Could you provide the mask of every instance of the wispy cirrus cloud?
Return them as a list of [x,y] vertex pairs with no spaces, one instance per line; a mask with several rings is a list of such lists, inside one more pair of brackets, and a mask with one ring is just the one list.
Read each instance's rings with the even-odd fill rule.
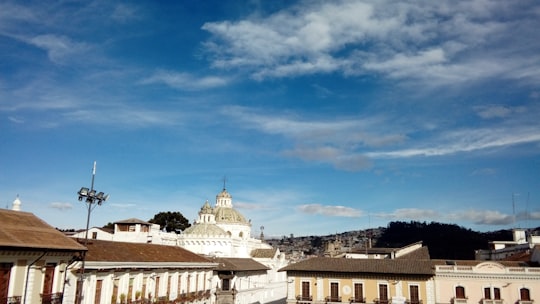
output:
[[471,152],[489,149],[503,148],[516,145],[540,142],[540,133],[536,126],[530,126],[522,125],[522,126],[503,128],[496,128],[464,129],[440,133],[437,138],[425,140],[424,143],[418,143],[417,147],[391,151],[383,151],[367,152],[366,155],[372,158],[402,158],[419,157],[442,156],[465,152]]

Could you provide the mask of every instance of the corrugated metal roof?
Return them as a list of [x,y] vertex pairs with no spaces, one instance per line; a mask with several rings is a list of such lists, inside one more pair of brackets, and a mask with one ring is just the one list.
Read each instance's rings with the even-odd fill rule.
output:
[[0,247],[24,248],[35,249],[44,249],[78,251],[86,250],[87,249],[73,239],[66,236],[61,232],[51,226],[33,214],[28,212],[0,209]]

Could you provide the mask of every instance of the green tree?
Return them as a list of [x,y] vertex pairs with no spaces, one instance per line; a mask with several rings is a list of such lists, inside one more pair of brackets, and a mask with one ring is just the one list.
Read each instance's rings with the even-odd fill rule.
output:
[[160,229],[164,229],[168,232],[173,232],[182,231],[191,226],[188,220],[179,212],[173,212],[167,211],[169,212],[160,212],[155,214],[153,218],[148,221],[151,223],[160,224]]

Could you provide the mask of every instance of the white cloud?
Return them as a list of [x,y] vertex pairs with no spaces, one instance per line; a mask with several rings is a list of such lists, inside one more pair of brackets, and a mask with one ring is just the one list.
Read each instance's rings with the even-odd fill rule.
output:
[[180,73],[169,71],[159,70],[151,76],[147,78],[142,80],[141,83],[145,84],[149,84],[162,83],[166,85],[176,89],[187,90],[199,90],[212,88],[225,86],[230,81],[225,78],[214,76],[196,77],[190,74],[186,73]]
[[73,208],[73,205],[71,203],[53,202],[51,204],[50,202],[50,207],[55,209],[64,210],[68,210]]
[[[268,16],[236,21],[208,22],[201,27],[213,35],[205,44],[215,67],[228,69],[237,68],[249,71],[254,78],[287,77],[340,71],[347,75],[364,74],[371,71],[396,79],[416,80],[427,86],[447,85],[494,78],[530,81],[540,78],[540,68],[535,47],[539,44],[527,37],[535,36],[533,29],[539,27],[539,22],[532,9],[518,3],[505,3],[503,19],[501,15],[501,3],[497,1],[487,2],[482,0],[466,1],[398,1],[306,1]],[[515,34],[515,28],[520,28],[520,35]]]
[[305,204],[297,207],[300,212],[310,214],[318,214],[327,216],[346,217],[359,217],[362,215],[362,211],[353,208],[342,206],[333,206],[317,204]]
[[17,124],[21,124],[25,122],[25,120],[17,117],[11,116],[9,116],[8,119],[12,122]]
[[525,107],[513,107],[505,105],[487,105],[481,106],[476,107],[477,115],[484,119],[499,118],[505,118],[510,116],[510,115],[522,113],[526,111]]
[[65,59],[75,54],[79,54],[86,51],[90,48],[88,44],[73,41],[69,38],[64,36],[60,36],[51,34],[43,34],[45,35],[40,35],[30,38],[25,38],[21,39],[26,42],[42,49],[46,51],[50,60],[56,63],[64,63]]
[[375,214],[375,216],[391,220],[406,220],[404,219],[413,220],[418,220],[435,219],[440,217],[440,214],[436,211],[427,209],[409,208],[404,208],[400,209],[397,209],[392,212],[388,213],[379,213]]
[[514,217],[510,215],[504,214],[498,211],[488,210],[468,210],[466,211],[453,213],[451,217],[452,219],[472,222],[479,225],[507,225],[513,223]]

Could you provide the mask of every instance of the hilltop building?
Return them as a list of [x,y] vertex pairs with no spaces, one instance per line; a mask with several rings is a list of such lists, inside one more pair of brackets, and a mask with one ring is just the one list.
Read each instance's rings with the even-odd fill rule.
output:
[[489,244],[491,249],[483,250],[476,250],[475,255],[475,259],[480,260],[504,260],[524,254],[530,254],[533,248],[540,245],[540,236],[531,234],[525,229],[513,229],[513,241],[491,241]]

